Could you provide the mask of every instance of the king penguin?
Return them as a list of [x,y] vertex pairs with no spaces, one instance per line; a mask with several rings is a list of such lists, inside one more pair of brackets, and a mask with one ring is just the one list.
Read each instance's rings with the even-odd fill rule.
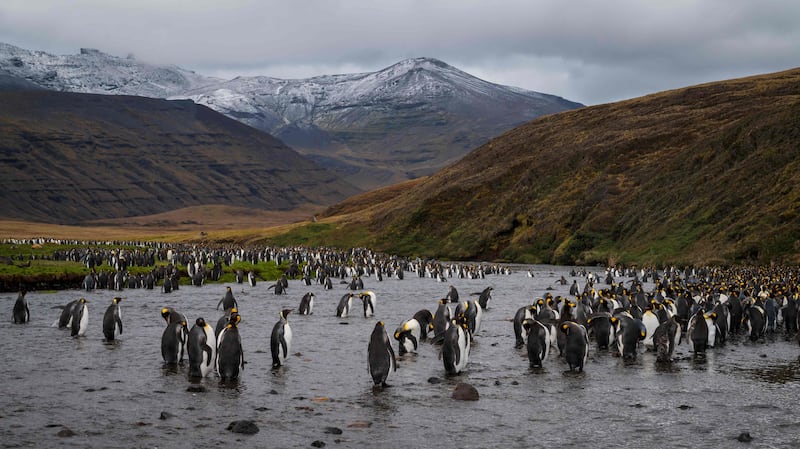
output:
[[222,305],[224,312],[234,307],[238,309],[238,304],[236,300],[233,295],[231,287],[227,285],[226,291],[223,297],[217,305],[217,310]]
[[166,365],[173,366],[183,362],[185,348],[187,337],[187,325],[186,321],[180,321],[174,320],[168,324],[162,335],[161,346],[162,357]]
[[123,327],[121,317],[121,311],[119,303],[122,299],[119,297],[115,297],[104,313],[103,322],[103,332],[107,341],[114,341],[118,335],[123,334]]
[[270,340],[270,345],[273,362],[273,368],[277,368],[283,365],[291,349],[292,337],[293,337],[291,328],[287,320],[287,316],[294,309],[284,309],[280,312],[278,322],[274,325]]
[[470,338],[468,332],[466,321],[462,315],[458,320],[451,320],[451,324],[445,332],[443,344],[440,355],[443,360],[445,371],[450,375],[459,374],[466,366],[469,358],[470,346]]
[[374,386],[389,387],[386,383],[388,376],[391,371],[396,371],[396,361],[394,351],[391,345],[387,334],[385,330],[383,321],[378,321],[373,329],[368,346],[368,370],[373,380]]
[[336,310],[336,316],[342,318],[348,317],[350,310],[352,306],[353,293],[351,292],[342,296]]
[[366,291],[359,294],[360,299],[362,300],[364,313],[364,317],[367,318],[371,317],[375,315],[375,310],[376,296],[374,292],[370,291]]
[[217,343],[217,350],[218,354],[217,361],[217,371],[220,377],[223,381],[234,380],[238,378],[240,370],[244,368],[245,361],[244,361],[241,341],[241,337],[238,330],[238,324],[242,318],[238,314],[234,314],[227,325],[221,330]]
[[13,319],[15,324],[23,324],[29,322],[30,314],[27,300],[25,299],[26,292],[25,290],[21,290],[15,303],[13,309]]
[[187,343],[187,350],[189,361],[189,372],[188,374],[190,378],[201,378],[206,376],[213,371],[216,354],[216,340],[213,330],[202,317],[197,319],[194,325],[189,332]]
[[299,306],[298,313],[302,315],[311,315],[313,312],[314,301],[315,295],[311,292],[307,292],[302,298]]
[[71,324],[71,336],[75,337],[84,336],[88,327],[88,308],[87,304],[88,302],[85,298],[81,298],[72,309]]
[[419,342],[421,337],[421,326],[417,319],[413,318],[403,322],[396,330],[393,337],[399,342],[398,353],[401,356],[407,353],[414,353],[417,351]]

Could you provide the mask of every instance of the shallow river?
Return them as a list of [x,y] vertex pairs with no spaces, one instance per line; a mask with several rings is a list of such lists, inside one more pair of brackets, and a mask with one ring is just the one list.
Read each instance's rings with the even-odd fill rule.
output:
[[[376,318],[335,318],[335,308],[347,285],[334,285],[333,291],[291,280],[287,295],[275,296],[267,283],[231,285],[243,318],[240,328],[247,365],[236,385],[221,385],[215,375],[196,384],[189,383],[184,366],[175,373],[164,369],[159,344],[165,325],[159,309],[169,305],[186,314],[190,325],[201,315],[213,326],[222,313],[215,308],[225,292],[225,285],[185,286],[170,294],[146,290],[28,293],[32,318],[28,325],[11,324],[11,309],[17,294],[3,294],[6,318],[0,323],[2,395],[0,402],[0,446],[5,447],[151,448],[156,447],[311,447],[384,447],[388,448],[613,447],[800,447],[800,346],[780,335],[754,344],[738,338],[696,360],[684,342],[677,350],[678,361],[667,367],[657,365],[653,353],[643,353],[633,364],[591,348],[584,374],[565,373],[566,365],[553,353],[540,371],[530,370],[524,349],[515,349],[511,319],[518,308],[547,293],[566,296],[569,287],[554,283],[562,274],[571,282],[567,267],[533,266],[533,278],[526,274],[528,267],[519,267],[510,275],[491,275],[479,280],[451,279],[447,284],[408,273],[404,279],[364,277],[365,287],[377,293]],[[374,392],[367,368],[367,344],[376,320],[384,320],[389,333],[423,307],[435,312],[438,299],[446,295],[450,283],[458,289],[462,300],[490,285],[495,289],[464,373],[447,378],[436,347],[423,342],[417,354],[398,357],[398,368],[386,381],[393,387]],[[294,334],[292,353],[284,367],[272,371],[268,337],[282,307],[296,307],[307,290],[317,295],[313,316],[288,315]],[[56,307],[83,296],[89,300],[90,324],[85,338],[71,338],[68,331],[51,327],[61,311]],[[125,333],[113,345],[103,341],[101,317],[113,297],[120,295]],[[472,383],[480,393],[480,401],[467,402],[450,399],[458,382]],[[252,420],[261,430],[255,435],[234,434],[225,429],[236,420]],[[735,440],[744,431],[754,438],[749,445]],[[75,435],[58,436],[68,429]]]

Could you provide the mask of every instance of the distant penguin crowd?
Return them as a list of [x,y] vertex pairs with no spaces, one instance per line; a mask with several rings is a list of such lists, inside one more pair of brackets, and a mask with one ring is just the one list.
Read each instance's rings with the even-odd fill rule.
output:
[[[531,369],[540,369],[552,363],[573,374],[587,370],[590,351],[607,352],[624,360],[636,359],[643,351],[655,352],[657,363],[672,363],[677,348],[682,344],[696,358],[736,337],[757,341],[776,333],[798,339],[800,286],[797,269],[786,267],[734,267],[635,268],[609,267],[595,274],[581,267],[570,271],[571,282],[563,275],[553,283],[566,289],[569,284],[569,295],[535,294],[509,318],[515,348],[526,355]],[[289,279],[301,280],[307,286],[314,280],[326,290],[333,289],[333,278],[348,289],[327,313],[338,319],[359,316],[377,321],[370,335],[365,336],[368,372],[375,388],[386,388],[390,377],[398,368],[398,357],[417,352],[423,343],[437,346],[443,374],[456,377],[469,369],[470,354],[487,312],[491,313],[494,285],[461,298],[453,284],[439,299],[431,298],[432,309],[421,309],[388,331],[376,293],[364,287],[364,277],[379,282],[385,278],[415,276],[446,283],[448,278],[485,279],[487,275],[509,275],[511,267],[494,264],[449,263],[384,255],[363,248],[344,251],[327,248],[263,248],[217,249],[153,244],[141,250],[74,250],[57,256],[84,262],[89,270],[84,289],[160,288],[163,295],[187,284],[201,287],[226,269],[234,273],[236,282],[256,286],[256,273],[230,268],[235,261],[274,261],[289,267],[267,290],[276,295],[289,295]],[[246,364],[239,328],[243,315],[229,285],[215,306],[223,314],[213,323],[200,316],[190,322],[184,314],[167,305],[160,310],[165,326],[160,341],[163,365],[173,368],[185,365],[189,379],[202,379],[216,374],[222,381],[236,381]],[[313,293],[307,291],[299,301],[298,308],[281,308],[270,333],[271,367],[277,370],[290,362],[293,339],[291,320],[316,313]],[[91,324],[88,299],[82,297],[65,304],[52,326],[69,330],[72,337],[84,337]],[[122,296],[115,296],[105,310],[101,323],[104,339],[110,342],[123,338]],[[13,323],[26,324],[32,317],[24,288],[19,293],[12,310]],[[154,265],[149,276],[130,276],[126,269],[131,263]],[[97,270],[104,262],[115,269],[103,277]]]

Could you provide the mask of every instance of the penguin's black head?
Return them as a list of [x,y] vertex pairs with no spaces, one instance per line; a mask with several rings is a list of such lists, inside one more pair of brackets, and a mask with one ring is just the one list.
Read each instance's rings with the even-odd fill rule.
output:
[[86,298],[82,298],[78,301],[82,304],[84,304],[88,303],[88,300],[84,299]]
[[285,309],[281,310],[280,315],[280,317],[286,319],[287,315],[294,309],[289,308],[291,309]]
[[122,298],[118,297],[116,297],[113,299],[113,303],[116,304],[118,304],[121,300],[122,302]]
[[166,320],[168,320],[170,315],[170,309],[165,307],[161,309],[161,313],[162,317]]
[[200,327],[205,327],[206,323],[204,319],[201,317],[196,319],[196,325]]

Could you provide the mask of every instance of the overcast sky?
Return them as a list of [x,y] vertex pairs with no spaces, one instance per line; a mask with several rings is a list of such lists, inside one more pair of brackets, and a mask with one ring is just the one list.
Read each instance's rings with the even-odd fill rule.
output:
[[464,0],[297,0],[275,1],[247,0],[1,0],[0,5],[0,42],[56,54],[74,54],[82,47],[96,48],[116,56],[135,55],[138,60],[159,64],[174,64],[210,76],[264,75],[282,78],[303,78],[317,75],[376,71],[408,57],[432,56],[488,81],[557,95],[589,105],[610,102],[699,83],[777,71],[800,66],[800,0],[601,0],[524,0],[516,1]]

